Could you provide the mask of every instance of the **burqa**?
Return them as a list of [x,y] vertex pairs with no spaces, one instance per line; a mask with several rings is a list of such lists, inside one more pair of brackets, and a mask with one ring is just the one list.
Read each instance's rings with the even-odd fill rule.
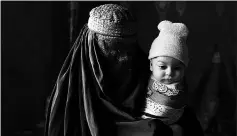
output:
[[[146,90],[149,74],[149,62],[146,55],[141,51],[137,43],[136,33],[127,37],[123,36],[111,36],[102,34],[90,29],[88,23],[83,28],[68,55],[61,69],[49,101],[46,115],[45,136],[144,136],[163,135],[167,136],[172,135],[172,130],[157,119],[141,119],[141,112],[144,106]],[[99,17],[103,18],[103,15],[115,17],[112,21],[116,21],[120,17],[129,18],[129,13],[125,8],[112,4],[101,5],[100,8],[106,6],[105,11],[96,13]],[[106,29],[110,31],[112,29]],[[110,9],[115,7],[115,9]],[[101,30],[105,29],[97,29]]]

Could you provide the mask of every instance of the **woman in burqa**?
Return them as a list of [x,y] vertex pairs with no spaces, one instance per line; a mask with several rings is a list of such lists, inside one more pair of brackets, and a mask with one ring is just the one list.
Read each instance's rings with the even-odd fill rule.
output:
[[91,10],[88,22],[81,31],[62,67],[48,104],[46,117],[45,136],[133,136],[148,136],[165,134],[165,136],[172,135],[172,131],[169,127],[164,125],[161,121],[154,119],[147,119],[145,120],[140,118],[141,110],[144,106],[147,82],[149,75],[149,62],[147,58],[140,49],[137,43],[136,34],[136,24],[128,10],[118,5],[112,4],[106,4],[97,7]]

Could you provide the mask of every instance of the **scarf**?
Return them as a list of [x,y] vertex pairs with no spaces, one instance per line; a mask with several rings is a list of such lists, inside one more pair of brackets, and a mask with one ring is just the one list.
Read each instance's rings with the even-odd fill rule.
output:
[[182,115],[184,111],[185,103],[185,93],[183,83],[181,82],[176,83],[168,85],[159,82],[153,77],[151,77],[147,88],[148,90],[146,100],[146,106],[144,112],[145,113],[143,117],[146,118],[158,118],[162,120],[165,124],[172,124],[179,120],[179,119]]

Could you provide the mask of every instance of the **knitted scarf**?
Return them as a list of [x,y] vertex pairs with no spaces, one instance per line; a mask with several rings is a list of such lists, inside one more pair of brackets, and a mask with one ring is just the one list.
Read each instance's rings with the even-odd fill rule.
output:
[[147,88],[148,90],[146,100],[146,104],[143,118],[158,118],[162,120],[165,124],[172,124],[176,122],[182,115],[184,110],[185,104],[185,94],[184,89],[183,82],[173,83],[175,84],[168,85],[161,83],[154,79],[154,77],[151,77]]

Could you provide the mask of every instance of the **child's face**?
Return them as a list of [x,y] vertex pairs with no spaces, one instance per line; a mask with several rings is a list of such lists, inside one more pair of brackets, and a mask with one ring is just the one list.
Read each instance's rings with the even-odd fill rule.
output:
[[158,81],[165,84],[171,84],[177,82],[178,82],[183,78],[184,74],[185,67],[183,63],[180,61],[171,57],[155,57],[157,58],[153,58],[150,62],[150,69],[152,72],[154,78]]

